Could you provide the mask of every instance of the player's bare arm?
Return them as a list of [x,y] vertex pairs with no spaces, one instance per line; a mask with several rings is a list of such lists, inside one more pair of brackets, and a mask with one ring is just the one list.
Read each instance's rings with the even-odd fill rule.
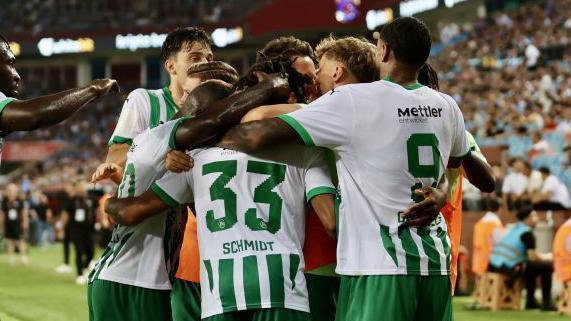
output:
[[245,123],[232,127],[223,137],[218,146],[224,148],[241,151],[247,153],[251,153],[274,147],[278,145],[294,142],[303,143],[297,133],[289,125],[279,118],[272,118]]
[[243,117],[241,121],[242,123],[276,117],[280,115],[286,114],[300,109],[299,104],[278,104],[274,105],[269,105],[261,106],[251,110]]
[[169,171],[177,173],[189,171],[194,165],[193,159],[189,155],[182,151],[172,150],[167,155],[165,161],[165,168]]
[[8,133],[16,131],[29,131],[56,124],[68,118],[84,106],[97,98],[105,95],[111,92],[117,92],[119,88],[115,80],[107,79],[93,80],[88,86],[86,86],[28,100],[17,100],[10,103],[4,110],[0,116],[0,127],[4,133]]
[[335,212],[335,202],[333,194],[322,194],[316,196],[312,198],[310,202],[312,207],[320,220],[326,231],[329,236],[335,238],[336,221]]
[[130,145],[125,143],[120,144],[116,143],[109,147],[108,154],[106,160],[106,164],[114,164],[118,166],[118,170],[112,175],[108,177],[114,182],[119,185],[122,177],[122,173],[127,159],[127,155]]
[[281,100],[285,99],[289,96],[290,90],[288,80],[278,75],[270,75],[267,79],[250,88],[215,103],[196,117],[187,120],[178,127],[175,137],[175,143],[178,150],[187,150],[211,143],[216,139],[227,129],[231,126],[240,122],[241,118],[250,110],[255,107],[262,105],[269,100]]
[[463,160],[462,165],[468,181],[476,187],[483,192],[490,193],[494,192],[496,183],[492,167],[487,163],[479,157],[474,154],[471,154]]
[[136,225],[147,218],[160,213],[168,208],[168,205],[155,194],[152,190],[149,190],[137,197],[121,198],[111,197],[105,203],[105,212],[113,218],[118,223],[122,225],[129,226]]

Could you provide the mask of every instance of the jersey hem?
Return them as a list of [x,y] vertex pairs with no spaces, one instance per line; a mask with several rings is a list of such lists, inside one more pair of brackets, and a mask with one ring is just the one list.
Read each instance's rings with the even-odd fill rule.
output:
[[302,124],[292,117],[288,115],[281,115],[276,117],[278,118],[285,122],[296,131],[303,141],[307,146],[311,147],[315,146],[315,144],[313,140],[307,131],[303,126]]
[[132,281],[132,280],[120,278],[121,277],[105,276],[101,277],[101,274],[96,278],[93,280],[101,280],[113,282],[131,286],[154,290],[172,290],[172,286],[170,285],[156,285],[143,282]]
[[[259,309],[265,309],[282,308],[294,310],[303,312],[310,313],[309,306],[302,306],[287,304],[287,305],[281,302],[263,302],[259,304],[239,305],[223,308],[223,312],[206,312],[200,316],[203,319],[210,317],[227,313]],[[271,306],[265,308],[268,304]]]
[[444,270],[444,274],[442,270],[431,270],[423,271],[419,270],[405,271],[375,269],[373,270],[350,270],[336,269],[336,273],[342,276],[345,275],[351,276],[370,275],[406,275],[425,276],[446,275],[450,275],[450,270]]
[[170,207],[173,208],[177,208],[180,204],[165,191],[158,185],[158,184],[154,183],[151,186],[151,190],[166,204]]

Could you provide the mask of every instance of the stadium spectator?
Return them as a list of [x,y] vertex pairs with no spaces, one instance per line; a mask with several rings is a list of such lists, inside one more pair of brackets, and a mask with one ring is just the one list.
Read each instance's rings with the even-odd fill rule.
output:
[[490,256],[495,245],[499,243],[503,236],[504,230],[502,222],[498,214],[498,212],[501,206],[501,201],[494,197],[486,199],[485,204],[486,213],[474,224],[473,239],[472,271],[477,275],[483,275],[487,271]]
[[522,203],[522,195],[524,194],[527,183],[527,177],[523,174],[524,170],[524,162],[520,159],[514,159],[511,164],[511,172],[504,178],[502,188],[502,192],[504,201],[510,210],[516,208]]
[[541,275],[542,293],[543,304],[540,309],[550,311],[555,310],[551,301],[551,288],[553,268],[553,257],[551,253],[545,254],[538,252],[536,248],[536,241],[532,231],[539,219],[537,213],[529,207],[524,207],[517,212],[517,216],[518,222],[508,230],[502,239],[494,248],[490,257],[490,271],[504,273],[513,277],[523,277],[525,281],[526,292],[527,296],[525,309],[536,309],[540,307],[534,297],[536,285],[536,278]]
[[72,270],[70,266],[70,248],[71,244],[70,217],[67,209],[71,206],[71,200],[75,197],[76,193],[75,189],[71,183],[67,183],[65,187],[65,192],[62,198],[62,203],[59,220],[58,222],[61,238],[63,245],[63,264],[57,267],[56,270],[57,273],[71,273]]
[[18,186],[14,184],[10,184],[6,187],[4,196],[1,203],[0,212],[4,226],[4,236],[6,240],[8,253],[8,257],[10,264],[16,263],[14,254],[16,245],[18,246],[18,249],[21,256],[21,261],[24,265],[28,263],[27,248],[27,240],[29,229],[29,204],[21,199],[20,191]]
[[569,193],[566,186],[555,176],[551,174],[549,169],[543,166],[540,170],[543,179],[543,183],[540,192],[535,195],[532,200],[535,209],[542,210],[563,210],[569,208]]

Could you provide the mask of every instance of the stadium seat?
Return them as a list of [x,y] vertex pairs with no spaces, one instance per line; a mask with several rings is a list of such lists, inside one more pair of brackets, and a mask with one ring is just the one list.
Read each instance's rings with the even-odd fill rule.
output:
[[485,290],[485,305],[494,311],[503,309],[520,310],[521,308],[521,294],[523,286],[522,280],[518,279],[511,287],[508,285],[509,281],[508,277],[502,274],[490,272],[485,274],[486,287]]
[[563,284],[563,287],[560,294],[558,307],[558,311],[560,314],[571,315],[571,280],[569,280]]

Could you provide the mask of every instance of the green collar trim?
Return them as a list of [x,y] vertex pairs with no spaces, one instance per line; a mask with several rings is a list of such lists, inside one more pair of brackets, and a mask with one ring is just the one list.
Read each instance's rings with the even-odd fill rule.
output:
[[172,94],[168,86],[164,86],[162,90],[163,90],[165,99],[168,106],[169,106],[172,108],[174,108],[175,112],[179,110],[178,106],[174,101]]
[[[420,88],[424,86],[423,85],[417,82],[413,83],[407,84],[404,85],[398,84],[399,85],[408,90],[415,90]],[[383,80],[397,84],[393,79],[390,75]]]

